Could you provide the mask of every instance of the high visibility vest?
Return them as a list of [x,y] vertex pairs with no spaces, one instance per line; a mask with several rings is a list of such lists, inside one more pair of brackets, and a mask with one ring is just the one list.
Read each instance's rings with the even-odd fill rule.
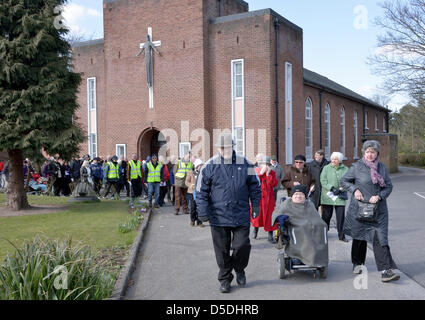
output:
[[137,161],[137,165],[132,159],[129,163],[130,167],[131,167],[130,174],[130,179],[137,179],[137,178],[142,176],[141,173],[141,163],[138,159]]
[[156,182],[161,182],[160,172],[162,167],[162,164],[159,162],[158,161],[156,169],[151,162],[148,162],[147,166],[148,170],[147,182],[149,183]]
[[112,162],[108,162],[109,168],[108,174],[107,178],[110,179],[119,179],[119,165],[114,165],[114,163]]
[[186,166],[180,159],[178,166],[178,169],[175,175],[176,178],[183,179],[186,175],[188,171],[192,169],[192,163],[193,162],[189,161]]

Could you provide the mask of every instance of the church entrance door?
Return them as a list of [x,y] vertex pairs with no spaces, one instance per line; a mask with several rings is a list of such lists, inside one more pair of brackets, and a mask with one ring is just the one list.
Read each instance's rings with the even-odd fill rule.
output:
[[148,128],[143,131],[139,138],[138,145],[138,156],[145,159],[155,153],[157,156],[160,149],[167,141],[159,141],[162,135],[158,129],[154,128]]

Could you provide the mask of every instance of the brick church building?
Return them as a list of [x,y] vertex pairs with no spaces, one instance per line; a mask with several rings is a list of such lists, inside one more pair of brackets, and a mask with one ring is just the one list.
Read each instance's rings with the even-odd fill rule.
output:
[[[231,130],[235,138],[237,152],[253,160],[256,153],[276,154],[281,164],[290,164],[296,154],[304,154],[311,160],[316,149],[325,149],[328,158],[333,151],[341,151],[350,163],[361,156],[362,134],[386,133],[388,129],[388,110],[327,78],[303,67],[303,30],[271,9],[249,11],[247,2],[239,0],[104,0],[104,39],[76,43],[73,48],[74,71],[84,73],[78,97],[80,107],[77,117],[88,133],[88,140],[82,147],[82,152],[103,157],[116,154],[129,157],[136,152],[142,159],[167,144],[170,154],[180,155],[190,148],[204,158],[215,154],[214,139],[217,130]],[[151,43],[152,50],[148,48],[136,57],[146,43]],[[148,86],[147,76],[152,69],[152,84]],[[151,70],[146,64],[150,61],[147,52],[152,54]]]

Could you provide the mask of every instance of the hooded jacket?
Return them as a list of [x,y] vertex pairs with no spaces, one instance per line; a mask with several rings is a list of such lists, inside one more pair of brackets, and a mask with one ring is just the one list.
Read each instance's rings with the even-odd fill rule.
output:
[[196,202],[199,217],[208,216],[211,226],[225,226],[229,227],[250,226],[250,203],[255,207],[259,207],[261,198],[261,189],[260,182],[255,172],[253,164],[244,157],[237,156],[234,151],[231,161],[226,161],[220,154],[208,160],[202,168],[196,182]]

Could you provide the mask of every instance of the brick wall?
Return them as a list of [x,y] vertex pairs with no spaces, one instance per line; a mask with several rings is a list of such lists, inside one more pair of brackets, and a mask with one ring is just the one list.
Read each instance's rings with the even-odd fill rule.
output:
[[8,155],[7,152],[1,152],[0,150],[0,160],[6,160],[8,159]]
[[[358,126],[357,137],[358,141],[357,148],[358,159],[362,157],[361,151],[362,143],[362,133],[375,132],[374,125],[374,115],[378,114],[378,132],[383,134],[382,121],[386,114],[385,112],[369,106],[365,106],[361,103],[325,91],[322,95],[322,149],[325,148],[324,142],[325,138],[324,121],[324,112],[326,103],[329,103],[330,108],[331,142],[330,152],[341,151],[341,131],[340,120],[341,108],[344,107],[345,113],[345,156],[347,159],[344,164],[350,165],[354,160],[354,128],[353,124],[354,112],[357,112],[357,118]],[[320,89],[304,84],[304,109],[305,107],[305,102],[308,97],[312,100],[313,108],[313,143],[313,153],[320,148],[320,121],[320,97],[319,95]],[[368,118],[369,130],[364,130],[363,107],[369,114]],[[305,145],[305,120],[302,126],[300,122],[301,131],[300,134],[300,139],[304,139],[302,144]],[[303,154],[306,154],[304,149]]]
[[[231,80],[231,60],[244,59],[245,128],[256,129],[267,129],[269,138],[271,127],[271,108],[273,104],[271,93],[271,70],[270,16],[257,16],[255,17],[222,23],[218,23],[210,25],[210,44],[209,59],[210,65],[209,72],[211,84],[210,97],[210,103],[214,110],[210,115],[207,128],[210,133],[214,129],[232,129],[232,103]],[[271,151],[270,139],[268,139],[267,151]],[[257,145],[255,141],[254,149],[257,153]],[[247,145],[253,141],[245,141]],[[212,148],[212,152],[216,151]]]
[[[255,136],[253,144],[254,154],[259,151],[257,129],[265,129],[267,136],[265,150],[268,155],[277,154],[281,164],[285,163],[285,62],[291,62],[293,71],[293,155],[305,153],[305,98],[310,97],[313,103],[313,152],[319,148],[319,89],[303,84],[303,35],[301,29],[269,9],[250,12],[246,3],[238,0],[222,0],[222,16],[233,14],[233,16],[219,18],[218,1],[214,0],[125,0],[104,3],[104,43],[74,47],[74,70],[84,73],[78,100],[81,106],[77,115],[84,128],[87,128],[87,78],[95,76],[97,80],[98,155],[115,154],[115,144],[126,144],[128,157],[133,153],[146,155],[148,150],[138,150],[139,146],[150,147],[141,142],[141,134],[152,128],[159,130],[170,128],[176,131],[180,142],[192,141],[192,148],[199,138],[196,134],[190,135],[196,129],[207,129],[210,134],[209,155],[215,153],[212,138],[213,129],[232,129],[231,59],[244,59],[245,129],[255,129]],[[331,107],[331,151],[339,150],[339,107],[344,105],[346,112],[346,155],[350,162],[353,156],[353,131],[352,127],[353,111],[357,109],[358,125],[359,157],[363,130],[363,106],[359,103],[324,91],[323,96],[323,109],[327,101]],[[140,43],[145,41],[148,27],[153,29],[153,41],[161,40],[160,55],[154,54],[154,109],[149,109],[144,54],[136,58]],[[276,32],[274,22],[279,20],[278,74],[279,138],[279,153],[276,146],[276,70]],[[374,114],[378,113],[378,130],[382,132],[382,119],[386,113],[373,108],[365,107],[368,112],[369,130],[374,132]],[[189,137],[181,137],[181,121],[189,121]],[[87,153],[88,147],[86,142],[82,146],[83,153]],[[246,145],[253,143],[246,138]]]
[[[87,134],[88,126],[88,113],[87,90],[87,78],[96,77],[97,103],[97,120],[98,142],[98,146],[106,146],[106,137],[104,133],[107,127],[105,115],[105,85],[104,62],[104,46],[102,42],[92,45],[84,45],[73,48],[73,71],[82,73],[82,80],[77,98],[78,103],[80,107],[76,114],[76,121],[81,123]],[[88,140],[80,146],[80,153],[81,155],[89,153]],[[107,156],[103,149],[102,152],[98,152],[98,155]]]

